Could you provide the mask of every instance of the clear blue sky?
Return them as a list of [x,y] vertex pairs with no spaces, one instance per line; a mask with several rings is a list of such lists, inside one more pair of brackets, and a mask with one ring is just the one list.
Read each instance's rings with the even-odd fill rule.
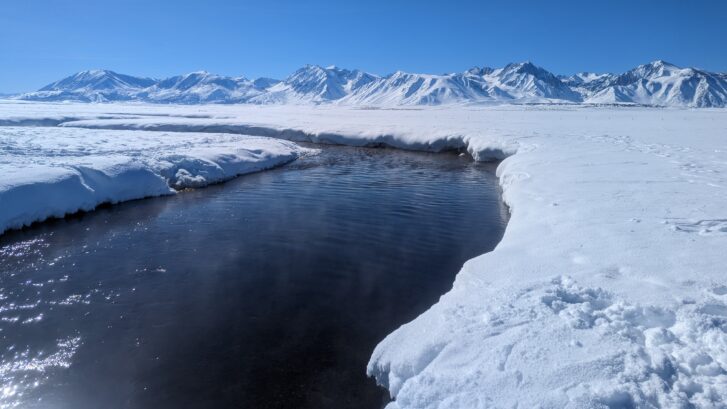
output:
[[383,75],[399,69],[416,72],[438,73],[460,71],[475,65],[501,66],[509,62],[529,60],[552,71],[565,74],[579,71],[618,72],[655,59],[663,59],[679,65],[694,66],[716,71],[727,71],[727,1],[630,0],[588,1],[507,1],[465,0],[431,1],[257,0],[251,1],[189,0],[159,1],[149,0],[0,0],[0,92],[30,91],[74,72],[94,68],[106,68],[133,75],[161,77],[199,70],[228,75],[283,77],[306,63],[362,69]]

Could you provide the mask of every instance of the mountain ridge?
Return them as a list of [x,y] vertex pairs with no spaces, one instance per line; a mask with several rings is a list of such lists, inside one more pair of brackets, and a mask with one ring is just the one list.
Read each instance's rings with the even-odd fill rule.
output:
[[693,68],[682,68],[662,60],[656,60],[620,74],[577,73],[569,76],[557,75],[528,61],[508,64],[502,68],[474,67],[462,72],[443,74],[423,74],[400,71],[384,76],[332,66],[305,65],[283,80],[224,76],[199,71],[162,79],[129,76],[109,70],[94,70],[82,71],[47,85],[37,91],[16,95],[16,99],[42,101],[108,102],[121,101],[188,104],[215,103],[287,104],[325,104],[387,106],[503,103],[526,104],[536,103],[611,104],[692,107],[727,107],[727,73],[719,73]]

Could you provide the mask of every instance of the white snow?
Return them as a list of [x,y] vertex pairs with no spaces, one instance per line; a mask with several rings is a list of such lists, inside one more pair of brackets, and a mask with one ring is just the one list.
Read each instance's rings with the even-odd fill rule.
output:
[[211,102],[222,103],[244,102],[263,93],[266,89],[278,81],[264,78],[249,80],[243,77],[225,77],[202,71],[172,77],[161,80],[128,76],[107,70],[90,70],[80,72],[48,85],[35,92],[23,94],[19,98],[30,100],[96,102],[141,100],[158,103],[184,103],[191,104]]
[[[287,139],[362,145],[380,143],[402,148],[426,150],[463,149],[479,160],[507,157],[497,168],[504,198],[512,213],[504,238],[494,251],[468,261],[459,273],[452,289],[422,315],[389,335],[374,351],[367,370],[397,398],[388,408],[511,408],[724,407],[727,395],[727,213],[727,110],[713,109],[692,110],[635,108],[535,107],[511,106],[372,110],[327,106],[194,106],[0,104],[0,122],[42,123],[45,118],[79,118],[61,124],[57,132],[110,132],[101,128],[127,129],[116,136],[165,135],[137,130],[152,129],[250,133]],[[188,134],[183,134],[192,141],[212,134]],[[25,138],[23,152],[28,150],[33,138]],[[54,128],[35,128],[39,133]]]
[[19,228],[52,217],[59,217],[81,210],[90,210],[103,203],[113,203],[146,197],[173,194],[176,189],[198,187],[228,179],[238,175],[266,169],[292,161],[307,150],[290,142],[267,138],[224,134],[206,134],[157,132],[105,131],[55,127],[14,127],[0,126],[0,234],[8,229]]
[[661,106],[722,107],[727,103],[727,83],[722,75],[718,73],[711,73],[694,68],[681,68],[661,60],[639,66],[619,76],[595,76],[580,78],[580,87],[584,87],[586,97],[585,101],[589,103],[632,103]]
[[727,76],[694,68],[683,68],[658,60],[637,67],[620,75],[581,73],[570,76],[557,76],[529,62],[509,64],[499,69],[474,67],[464,72],[438,75],[398,72],[384,76],[330,66],[305,65],[282,81],[265,78],[250,80],[243,77],[226,77],[203,72],[196,72],[160,80],[128,76],[105,70],[84,71],[48,85],[38,91],[18,95],[19,99],[39,101],[70,101],[93,102],[124,101],[195,104],[201,103],[306,104],[334,103],[338,105],[392,107],[399,106],[514,103],[523,104],[572,104],[585,102],[591,104],[637,104],[662,106],[725,107],[727,103]]

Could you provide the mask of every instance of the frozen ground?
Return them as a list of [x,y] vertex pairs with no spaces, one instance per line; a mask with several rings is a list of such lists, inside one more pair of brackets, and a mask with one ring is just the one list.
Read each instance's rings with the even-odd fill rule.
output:
[[[157,135],[160,142],[172,137],[193,141],[234,136],[193,134],[135,133],[128,130],[227,132],[344,144],[381,144],[419,150],[465,149],[477,160],[506,157],[498,169],[504,199],[513,213],[504,238],[494,251],[467,262],[450,291],[425,313],[388,336],[374,351],[367,370],[397,398],[389,408],[514,408],[724,407],[727,400],[727,173],[727,111],[624,108],[543,107],[430,108],[418,110],[373,110],[327,107],[81,105],[0,103],[0,125],[53,124],[58,128],[13,128],[25,135],[100,135],[134,138],[138,135]],[[280,145],[289,155],[296,150],[292,145]],[[4,131],[3,152],[11,137]],[[126,130],[108,134],[103,128]],[[13,170],[12,159],[2,167]],[[168,155],[160,145],[157,155]],[[49,150],[40,137],[36,143]],[[33,158],[50,156],[41,152]]]

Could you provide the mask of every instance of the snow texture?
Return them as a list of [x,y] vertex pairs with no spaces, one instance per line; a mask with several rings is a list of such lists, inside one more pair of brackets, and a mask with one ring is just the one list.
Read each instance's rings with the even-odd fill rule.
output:
[[170,133],[115,131],[97,131],[74,128],[49,127],[0,127],[0,233],[52,217],[59,217],[79,211],[88,211],[103,203],[114,203],[153,196],[172,194],[181,189],[199,187],[218,182],[243,174],[270,168],[292,161],[307,150],[290,142],[260,137],[218,134]]
[[[136,135],[165,135],[170,131],[245,133],[286,139],[359,145],[383,145],[428,151],[463,150],[479,160],[505,158],[497,168],[504,199],[512,214],[503,239],[494,251],[469,260],[459,272],[451,290],[426,312],[393,332],[375,348],[367,371],[395,397],[388,409],[439,408],[723,408],[727,399],[727,273],[724,252],[727,242],[727,111],[719,109],[688,110],[629,107],[512,106],[404,109],[359,109],[331,106],[165,106],[8,103],[0,106],[0,124],[45,124],[56,120],[57,128],[34,128],[40,135],[51,132],[132,138]],[[39,139],[25,137],[21,152],[28,152]],[[192,141],[205,137],[200,133],[190,133],[185,135]],[[41,151],[33,162],[53,155]],[[44,170],[45,178],[61,178]]]
[[510,103],[527,104],[538,103],[634,104],[664,106],[723,107],[727,105],[727,75],[691,68],[682,69],[666,62],[659,60],[640,66],[621,75],[581,73],[569,77],[557,76],[529,62],[509,64],[499,69],[475,67],[464,72],[438,75],[408,73],[399,71],[384,77],[355,70],[307,65],[296,71],[283,81],[264,78],[249,80],[243,77],[226,77],[200,72],[159,80],[132,77],[105,70],[84,71],[48,85],[36,92],[27,93],[16,97],[23,100],[97,102],[120,101],[135,101],[159,103],[185,103],[319,104],[324,103],[357,106],[391,106]]

